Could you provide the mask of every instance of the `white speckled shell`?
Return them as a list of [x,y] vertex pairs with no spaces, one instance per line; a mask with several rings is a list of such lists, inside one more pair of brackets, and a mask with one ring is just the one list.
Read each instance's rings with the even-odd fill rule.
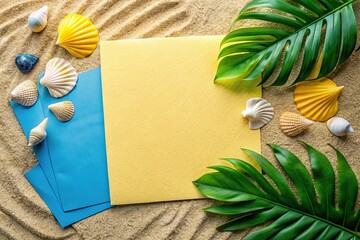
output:
[[70,63],[63,59],[59,58],[53,58],[47,63],[44,77],[40,80],[40,84],[48,88],[49,92],[52,97],[57,98],[62,97],[68,94],[75,86],[78,78],[78,74],[75,69]]
[[246,109],[242,112],[242,116],[249,119],[249,128],[252,129],[258,129],[265,125],[271,121],[274,115],[274,110],[271,104],[266,100],[262,98],[252,98],[247,101],[246,105]]
[[28,25],[30,29],[34,32],[40,32],[45,28],[47,24],[48,6],[47,7],[46,5],[41,8],[31,13],[29,17],[28,18]]
[[327,126],[330,132],[336,136],[340,136],[338,137],[344,136],[348,133],[353,133],[354,131],[353,127],[350,124],[346,119],[339,117],[333,117],[327,121]]
[[64,122],[71,120],[74,114],[74,106],[72,102],[70,101],[64,101],[58,103],[52,104],[48,106],[49,110],[51,110],[55,116],[59,121]]
[[279,121],[280,128],[283,132],[285,134],[288,136],[296,136],[305,131],[308,127],[314,123],[314,122],[304,117],[294,113],[288,112],[284,112],[280,117],[280,123]]
[[41,123],[30,131],[29,140],[28,146],[34,146],[40,143],[45,139],[47,135],[46,131],[47,121],[48,123],[48,118],[45,118]]
[[31,106],[35,104],[38,98],[38,92],[36,86],[34,82],[30,80],[26,80],[18,85],[11,93],[11,100],[23,106],[27,106],[27,107]]

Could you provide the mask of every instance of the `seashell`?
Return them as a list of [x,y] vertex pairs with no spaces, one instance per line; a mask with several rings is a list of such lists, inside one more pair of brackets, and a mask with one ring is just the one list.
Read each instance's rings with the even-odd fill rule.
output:
[[252,98],[248,100],[247,99],[246,108],[242,113],[242,116],[249,119],[249,128],[255,130],[253,129],[258,129],[270,122],[274,115],[274,110],[272,106],[267,100],[260,98]]
[[47,7],[46,5],[41,8],[31,13],[29,17],[28,18],[28,25],[30,29],[34,32],[40,32],[45,28],[47,24],[48,6]]
[[330,132],[336,136],[340,136],[338,137],[344,136],[348,133],[353,133],[354,131],[353,127],[350,124],[346,119],[339,117],[333,117],[327,121],[327,126]]
[[11,100],[23,106],[29,107],[35,104],[38,98],[38,92],[36,86],[34,82],[30,80],[26,80],[18,85],[11,93]]
[[280,128],[286,136],[296,136],[305,131],[308,127],[314,123],[313,121],[306,119],[306,118],[295,113],[288,112],[284,112],[280,117]]
[[78,78],[78,74],[75,69],[70,63],[63,59],[59,58],[53,58],[47,63],[44,77],[40,79],[40,84],[48,88],[49,92],[52,97],[57,98],[67,95],[75,86]]
[[296,104],[299,111],[307,118],[316,121],[325,121],[332,117],[337,113],[338,109],[338,98],[343,88],[344,87],[338,87],[331,79],[324,78],[314,81],[310,81],[304,82],[297,84],[296,88],[294,92],[294,100]]
[[48,118],[45,118],[41,123],[30,131],[29,140],[28,146],[34,146],[40,143],[45,139],[47,135],[46,131],[47,121],[48,123]]
[[20,72],[24,73],[25,72],[30,72],[34,67],[37,62],[38,62],[39,58],[34,55],[25,53],[18,55],[15,60],[15,63],[20,71]]
[[95,49],[99,40],[98,32],[96,28],[90,20],[83,16],[78,14],[69,14],[61,21],[58,27],[58,38],[56,44],[66,49],[72,55],[77,58],[83,58],[91,54]]
[[74,106],[72,102],[70,101],[64,101],[58,103],[52,104],[48,106],[48,109],[52,111],[55,116],[59,121],[64,122],[71,120],[74,114]]

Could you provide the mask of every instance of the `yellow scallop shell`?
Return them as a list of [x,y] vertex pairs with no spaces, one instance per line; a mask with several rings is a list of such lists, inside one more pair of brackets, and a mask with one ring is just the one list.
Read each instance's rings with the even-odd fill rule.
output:
[[69,14],[61,21],[58,27],[58,38],[56,44],[64,48],[76,58],[83,58],[89,55],[96,49],[99,39],[98,32],[96,28],[90,20],[83,16],[78,14]]
[[297,84],[296,88],[294,92],[294,100],[299,111],[307,118],[316,121],[325,121],[332,117],[337,113],[338,109],[338,98],[344,86],[338,87],[336,83],[327,78],[323,78],[318,80],[312,81],[308,81]]

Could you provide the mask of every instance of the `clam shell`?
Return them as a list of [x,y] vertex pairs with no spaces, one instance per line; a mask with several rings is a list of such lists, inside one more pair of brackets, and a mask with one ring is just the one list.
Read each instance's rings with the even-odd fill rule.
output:
[[26,53],[22,53],[17,56],[15,60],[15,63],[18,68],[22,73],[26,72],[30,72],[34,67],[36,63],[37,63],[39,59],[37,56],[30,54]]
[[45,28],[47,24],[48,6],[47,7],[46,5],[41,8],[31,13],[29,17],[28,18],[28,27],[34,32],[40,32]]
[[296,136],[305,131],[309,126],[313,124],[313,121],[309,120],[304,117],[294,113],[288,112],[284,112],[280,117],[280,128],[283,132],[285,134],[288,136]]
[[48,123],[48,118],[45,118],[41,123],[30,131],[29,140],[28,146],[34,146],[40,143],[45,139],[47,135],[46,131],[47,121]]
[[83,16],[78,14],[69,14],[61,21],[58,27],[58,38],[56,44],[66,49],[72,55],[77,58],[83,58],[89,55],[96,49],[99,39],[98,32],[96,28],[90,20]]
[[271,104],[266,100],[262,98],[252,98],[247,101],[246,105],[246,109],[242,112],[242,116],[249,119],[249,128],[252,129],[258,129],[265,125],[271,121],[274,115],[274,110]]
[[35,104],[38,98],[38,92],[36,86],[34,82],[30,80],[26,80],[18,85],[11,93],[11,100],[23,106],[29,107]]
[[343,88],[344,87],[338,87],[334,82],[326,78],[324,78],[319,80],[313,81],[304,82],[297,84],[296,88],[294,92],[294,100],[299,111],[307,118],[316,121],[325,121],[332,117],[337,113],[338,109],[338,98]]
[[52,104],[48,106],[49,110],[51,110],[55,116],[59,121],[64,122],[71,120],[74,114],[74,106],[72,102],[70,101],[64,101],[58,103]]
[[339,137],[347,135],[349,133],[353,133],[354,131],[353,127],[350,124],[346,119],[339,117],[333,117],[327,121],[327,126],[330,132],[336,136],[340,136]]
[[63,59],[59,58],[53,58],[47,63],[44,77],[40,79],[40,84],[48,88],[49,92],[52,97],[57,98],[67,95],[75,86],[78,78],[78,74],[75,69],[70,63]]

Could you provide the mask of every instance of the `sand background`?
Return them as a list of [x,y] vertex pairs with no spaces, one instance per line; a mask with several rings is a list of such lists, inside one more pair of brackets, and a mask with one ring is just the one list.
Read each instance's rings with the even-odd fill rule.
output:
[[[27,146],[25,137],[8,102],[10,92],[19,83],[27,79],[35,80],[44,69],[47,61],[56,56],[68,60],[79,72],[94,68],[100,64],[99,48],[90,56],[84,59],[75,59],[62,48],[55,46],[58,24],[67,13],[79,13],[91,19],[99,30],[101,40],[135,38],[226,34],[229,26],[241,7],[248,1],[236,0],[128,0],[114,1],[98,0],[94,1],[80,0],[74,1],[14,0],[12,1],[0,1],[0,157],[0,239],[240,239],[246,235],[247,231],[232,233],[219,233],[214,229],[227,218],[204,214],[201,209],[214,203],[210,200],[185,201],[116,207],[75,224],[64,230],[60,228],[45,205],[23,176],[25,172],[38,162],[31,149]],[[338,115],[349,119],[357,132],[346,138],[337,138],[329,133],[324,123],[315,123],[307,133],[296,138],[288,138],[278,130],[278,116],[285,111],[297,111],[292,99],[292,89],[276,88],[264,89],[264,97],[273,103],[276,112],[275,119],[261,130],[263,154],[274,162],[271,151],[265,143],[276,143],[288,148],[301,156],[304,163],[308,165],[306,153],[296,140],[306,141],[332,157],[332,162],[335,163],[334,155],[327,143],[331,143],[343,152],[360,178],[360,160],[359,147],[360,117],[359,95],[360,83],[359,54],[354,54],[347,62],[338,69],[333,78],[338,84],[346,86],[340,98],[340,110]],[[46,4],[50,9],[48,25],[42,33],[34,34],[27,27],[27,18],[30,13]],[[20,73],[14,63],[15,56],[23,51],[40,56],[40,61],[29,75]],[[355,11],[359,12],[358,5]]]

